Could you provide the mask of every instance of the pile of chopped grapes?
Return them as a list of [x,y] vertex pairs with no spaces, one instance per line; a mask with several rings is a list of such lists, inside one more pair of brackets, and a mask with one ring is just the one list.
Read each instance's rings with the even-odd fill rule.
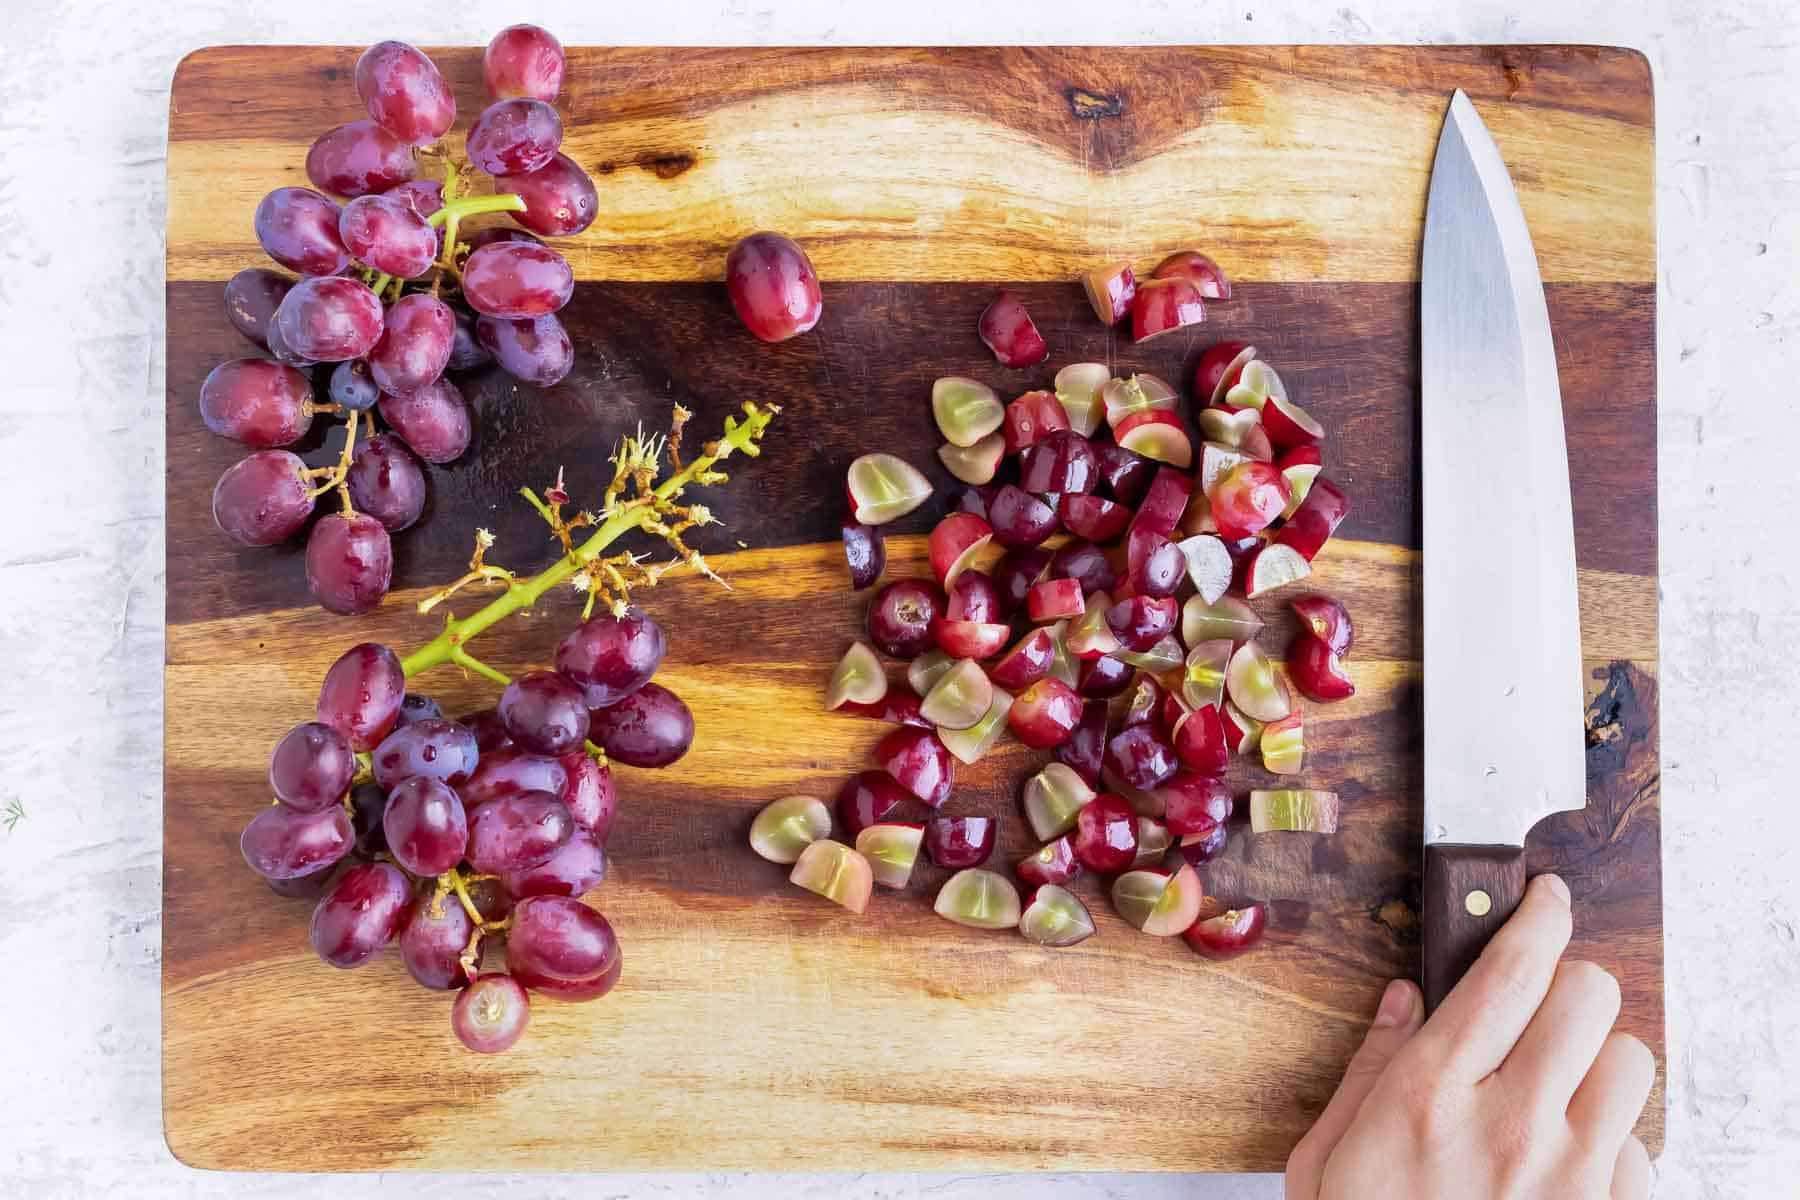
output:
[[[1260,941],[1269,917],[1266,901],[1207,896],[1198,869],[1222,852],[1237,802],[1224,780],[1234,754],[1275,778],[1248,795],[1250,832],[1336,832],[1337,794],[1291,785],[1304,763],[1304,717],[1294,691],[1320,704],[1350,697],[1351,617],[1339,602],[1314,592],[1291,600],[1302,626],[1279,665],[1257,640],[1265,622],[1248,602],[1308,578],[1317,555],[1350,510],[1345,493],[1322,473],[1324,428],[1290,398],[1277,370],[1251,345],[1229,340],[1203,352],[1192,383],[1193,420],[1202,437],[1197,456],[1172,385],[1148,373],[1116,377],[1104,363],[1074,363],[1055,373],[1054,387],[1003,401],[988,384],[962,376],[937,379],[930,399],[944,467],[964,485],[928,539],[931,578],[883,579],[887,556],[881,527],[928,502],[934,488],[920,469],[889,453],[866,454],[849,465],[843,540],[854,589],[874,588],[865,631],[833,670],[825,707],[897,725],[874,749],[875,766],[848,779],[832,806],[808,795],[776,799],[754,818],[749,843],[763,858],[792,866],[791,881],[860,914],[877,886],[906,889],[921,851],[952,874],[936,894],[935,912],[960,926],[1017,930],[1042,946],[1071,946],[1094,933],[1092,914],[1071,886],[1083,871],[1102,879],[1117,914],[1145,934],[1182,937],[1203,956],[1229,958]],[[1098,268],[1082,278],[1095,314],[1108,326],[1129,318],[1135,342],[1199,322],[1206,300],[1228,300],[1231,285],[1211,258],[1192,250],[1168,257],[1140,288],[1128,263]],[[1004,813],[939,815],[953,800],[957,764],[979,762],[1006,734],[1052,758],[1021,784],[1020,808],[1041,848],[1002,871],[988,868]],[[1043,363],[1049,350],[1019,295],[1002,291],[981,315],[977,333],[1006,368]]]
[[[483,76],[492,102],[472,124],[458,157],[442,142],[456,120],[455,97],[431,58],[407,43],[385,40],[362,53],[354,80],[369,117],[332,128],[313,143],[304,163],[312,188],[288,186],[271,191],[256,207],[253,229],[264,252],[291,275],[260,267],[242,270],[225,286],[225,315],[244,336],[269,355],[220,363],[202,384],[198,407],[209,430],[254,449],[222,475],[213,492],[212,511],[220,531],[245,547],[284,543],[305,528],[320,497],[336,492],[338,507],[314,522],[306,542],[306,577],[312,596],[328,610],[349,615],[377,607],[391,587],[392,535],[414,525],[427,506],[425,463],[446,464],[465,454],[474,432],[470,408],[451,376],[496,364],[518,381],[543,389],[565,378],[573,363],[573,343],[555,314],[571,299],[574,275],[564,256],[538,238],[579,234],[594,220],[597,193],[585,171],[560,151],[564,125],[552,102],[563,84],[564,54],[555,37],[533,25],[504,29],[486,48]],[[311,469],[289,448],[308,437],[317,416],[346,418],[343,452],[336,464]],[[467,219],[499,212],[524,227],[462,228]],[[490,175],[492,194],[470,189]]]

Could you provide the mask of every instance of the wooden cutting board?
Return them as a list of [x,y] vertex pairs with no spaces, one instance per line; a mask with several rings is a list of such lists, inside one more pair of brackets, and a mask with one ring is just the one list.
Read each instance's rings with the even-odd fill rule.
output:
[[[1531,868],[1562,871],[1576,894],[1576,947],[1621,977],[1625,1028],[1663,1049],[1657,728],[1655,342],[1651,79],[1637,52],[1573,47],[740,50],[574,50],[563,100],[570,151],[597,179],[602,218],[565,248],[582,282],[566,315],[579,352],[571,378],[540,394],[491,373],[465,382],[481,431],[468,456],[433,475],[428,518],[396,540],[396,591],[375,615],[334,619],[307,602],[299,546],[240,553],[211,526],[211,483],[242,451],[201,427],[194,397],[213,364],[248,351],[220,314],[222,282],[259,256],[250,215],[264,192],[298,183],[311,137],[359,114],[349,48],[228,47],[190,55],[172,85],[168,219],[168,597],[164,921],[165,1122],[170,1146],[191,1165],[245,1169],[1275,1169],[1330,1095],[1387,979],[1417,971],[1420,811],[1416,269],[1429,166],[1445,102],[1455,86],[1474,97],[1512,168],[1542,263],[1565,393],[1590,693],[1590,808],[1547,821],[1531,838]],[[1211,893],[1273,901],[1272,934],[1259,952],[1222,965],[1126,929],[1086,881],[1100,936],[1066,952],[957,929],[931,915],[935,869],[856,919],[798,890],[743,844],[757,806],[797,790],[828,797],[866,758],[882,727],[817,711],[828,669],[861,625],[835,540],[844,465],[878,447],[940,472],[926,399],[935,375],[973,374],[1009,395],[1046,383],[1056,365],[1094,358],[1184,381],[1202,347],[1226,336],[1254,338],[1329,431],[1327,466],[1356,504],[1312,582],[1347,601],[1358,622],[1353,701],[1309,712],[1306,783],[1337,788],[1347,805],[1338,836],[1236,834],[1205,876]],[[672,770],[619,770],[624,806],[600,903],[623,939],[624,983],[599,1004],[536,1006],[527,1040],[492,1059],[456,1048],[443,996],[418,989],[391,954],[354,973],[321,966],[306,945],[307,904],[274,898],[238,858],[237,832],[264,802],[267,749],[310,712],[321,672],[352,642],[418,646],[437,628],[409,603],[460,570],[477,525],[499,535],[493,560],[525,568],[549,561],[545,532],[514,492],[566,469],[576,496],[596,494],[615,439],[685,403],[705,436],[746,397],[784,405],[764,455],[706,498],[728,527],[702,544],[734,590],[682,576],[641,597],[670,631],[664,680],[691,701],[700,727],[694,750]],[[1188,244],[1213,252],[1238,282],[1201,329],[1136,348],[1099,327],[1071,279],[1081,266],[1128,255],[1143,267]],[[718,281],[730,242],[758,227],[798,236],[824,278],[825,316],[812,335],[768,348],[737,326]],[[975,316],[1000,282],[1019,287],[1053,348],[1042,370],[999,370],[974,335]],[[1037,757],[1015,745],[962,772],[950,811],[1004,813],[1003,862],[1028,848],[1015,792]],[[487,636],[484,657],[511,670],[544,663],[578,611],[572,591]],[[480,108],[478,50],[433,51],[458,90],[462,129]],[[491,704],[491,686],[441,670],[420,683],[454,712]],[[921,510],[890,539],[893,574],[923,570]],[[1278,649],[1292,627],[1280,595],[1260,603]],[[1661,1084],[1639,1130],[1661,1145]]]

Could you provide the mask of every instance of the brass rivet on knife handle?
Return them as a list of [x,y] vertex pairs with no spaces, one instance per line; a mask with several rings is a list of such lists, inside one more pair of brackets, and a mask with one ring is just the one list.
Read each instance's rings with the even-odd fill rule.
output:
[[1432,1012],[1472,965],[1495,931],[1512,915],[1523,897],[1526,879],[1523,848],[1514,846],[1478,846],[1447,844],[1426,845],[1421,917],[1423,936],[1423,987],[1427,1012]]

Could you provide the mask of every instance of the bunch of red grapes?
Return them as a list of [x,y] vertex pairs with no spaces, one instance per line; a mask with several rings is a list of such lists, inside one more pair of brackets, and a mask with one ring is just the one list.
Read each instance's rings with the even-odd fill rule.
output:
[[[253,223],[264,252],[300,279],[259,267],[242,270],[225,286],[225,313],[237,329],[272,357],[229,360],[213,370],[201,388],[200,412],[209,429],[256,450],[223,474],[213,493],[213,516],[225,535],[252,548],[282,543],[305,527],[320,496],[336,490],[342,509],[318,519],[307,538],[306,575],[313,596],[330,611],[353,615],[376,607],[390,588],[392,565],[391,535],[416,523],[427,499],[423,462],[449,464],[468,449],[473,431],[469,406],[446,372],[468,372],[494,364],[521,382],[543,389],[563,380],[573,365],[573,344],[556,315],[573,294],[573,272],[563,256],[533,235],[571,236],[587,228],[596,213],[596,190],[586,172],[560,150],[564,126],[553,102],[564,78],[564,54],[556,38],[534,25],[504,29],[487,47],[483,70],[491,102],[465,135],[467,164],[451,160],[440,142],[456,120],[456,100],[435,64],[417,48],[394,40],[371,46],[356,63],[355,81],[369,118],[338,126],[318,138],[306,156],[306,172],[316,188],[280,187],[262,198]],[[306,436],[316,414],[349,416],[349,433],[339,466],[310,469],[288,448]],[[463,218],[506,211],[523,229],[496,227],[459,235]],[[467,165],[494,177],[495,194],[463,195]],[[372,434],[377,416],[389,431],[357,441],[358,420]],[[421,178],[425,164],[442,162],[442,179]]]
[[[605,996],[621,975],[620,947],[606,918],[580,901],[607,874],[605,847],[618,805],[609,759],[637,767],[665,767],[685,755],[694,735],[693,715],[677,695],[651,680],[667,651],[664,631],[640,610],[587,619],[559,643],[553,670],[532,670],[507,684],[496,707],[450,721],[427,695],[409,694],[402,661],[387,647],[366,642],[345,652],[324,676],[314,721],[294,727],[275,746],[268,771],[275,802],[250,820],[239,842],[246,861],[279,895],[316,899],[310,939],[321,960],[340,968],[362,967],[396,939],[407,971],[426,988],[460,991],[452,1010],[453,1031],[469,1049],[495,1053],[516,1043],[529,1018],[529,992],[568,1002]],[[504,936],[506,971],[481,970],[484,953]]]

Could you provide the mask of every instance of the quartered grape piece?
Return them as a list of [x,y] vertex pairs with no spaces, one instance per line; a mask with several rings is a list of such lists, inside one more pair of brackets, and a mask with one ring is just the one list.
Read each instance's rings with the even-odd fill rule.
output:
[[834,841],[819,840],[806,847],[796,862],[790,875],[791,882],[859,915],[865,910],[872,890],[873,874],[869,861],[854,849]]
[[780,864],[791,864],[797,861],[802,851],[814,842],[829,836],[831,825],[831,813],[822,802],[812,797],[795,795],[776,800],[765,806],[752,821],[749,836],[750,847],[762,858]]
[[1072,946],[1093,935],[1095,928],[1090,914],[1079,898],[1064,888],[1055,884],[1043,884],[1033,892],[1020,917],[1019,931],[1031,941],[1043,946],[1057,948]]
[[1021,905],[1017,890],[1007,878],[994,872],[977,868],[958,871],[942,886],[934,903],[934,911],[947,920],[966,927],[991,930],[1015,927],[1021,918]]
[[1337,831],[1339,812],[1339,796],[1334,792],[1297,789],[1253,790],[1250,797],[1251,832],[1294,831],[1330,834]]
[[1040,841],[1048,842],[1071,830],[1082,807],[1094,799],[1096,794],[1092,786],[1074,768],[1061,762],[1053,762],[1046,765],[1024,785],[1022,803],[1029,825]]
[[924,836],[924,827],[918,823],[898,822],[882,822],[865,827],[856,836],[856,851],[869,862],[874,884],[894,889],[902,889],[907,886],[919,855]]

